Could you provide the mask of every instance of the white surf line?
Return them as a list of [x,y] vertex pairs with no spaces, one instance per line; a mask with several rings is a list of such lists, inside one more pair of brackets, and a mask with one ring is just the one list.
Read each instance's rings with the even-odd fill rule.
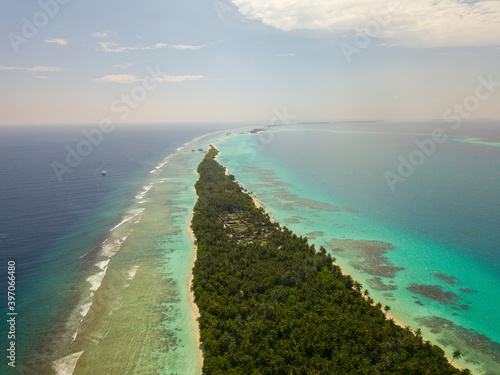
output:
[[139,267],[139,265],[135,265],[135,267],[134,265],[130,271],[129,271],[127,280],[133,280],[133,278],[134,278],[137,271]]
[[157,172],[167,164],[169,160],[186,149],[189,146],[193,144],[206,137],[207,137],[220,133],[226,132],[232,130],[230,129],[225,129],[227,130],[218,131],[210,133],[197,137],[192,140],[185,143],[180,147],[177,148],[176,151],[169,155],[165,158],[152,170],[148,173],[152,174]]
[[110,259],[103,261],[96,264],[96,266],[100,268],[102,272],[99,272],[87,278],[86,281],[90,283],[91,284],[90,291],[94,291],[98,290],[106,273],[108,264],[110,260]]
[[151,183],[150,185],[148,185],[144,186],[142,192],[136,195],[135,198],[141,200],[142,200],[147,193],[153,186]]
[[135,265],[129,270],[127,279],[125,280],[129,281],[123,286],[126,288],[128,288],[130,285],[130,283],[134,278],[139,267],[140,267],[139,265]]
[[177,150],[176,152],[169,155],[160,162],[154,169],[150,171],[150,174],[154,173],[158,171],[166,165],[171,158],[175,156],[178,152]]
[[123,224],[131,220],[142,213],[145,209],[143,208],[137,208],[139,209],[134,209],[127,212],[130,215],[123,216],[121,222],[111,229],[108,231],[111,232]]
[[78,360],[83,353],[83,351],[77,352],[59,359],[53,362],[53,368],[57,375],[72,375],[75,368]]

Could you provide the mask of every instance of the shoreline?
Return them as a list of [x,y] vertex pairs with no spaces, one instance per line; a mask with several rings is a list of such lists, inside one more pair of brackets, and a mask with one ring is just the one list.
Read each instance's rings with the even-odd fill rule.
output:
[[[189,278],[188,286],[189,292],[189,297],[191,308],[192,314],[194,319],[196,339],[198,343],[198,349],[199,356],[200,370],[202,369],[204,357],[203,356],[202,344],[200,340],[200,330],[198,320],[200,316],[199,310],[195,302],[194,292],[192,288],[194,275],[193,274],[193,270],[197,257],[197,248],[195,235],[191,227],[194,212],[192,212],[189,219],[188,226],[188,231],[193,245],[194,251],[192,260],[191,265],[191,270]],[[193,185],[193,191],[196,196],[196,201],[198,200],[198,196],[196,193],[195,187]],[[197,175],[199,180],[199,174]]]

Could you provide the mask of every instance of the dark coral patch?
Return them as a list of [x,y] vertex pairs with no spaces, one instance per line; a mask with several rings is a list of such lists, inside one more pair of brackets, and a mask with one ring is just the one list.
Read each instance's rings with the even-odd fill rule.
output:
[[423,296],[429,299],[435,300],[435,301],[447,304],[451,304],[461,299],[460,296],[456,295],[455,293],[443,290],[439,285],[421,285],[412,283],[409,287],[405,288],[412,292]]
[[437,273],[433,276],[442,280],[446,283],[450,285],[456,285],[457,283],[457,278],[453,276],[448,275],[441,273]]
[[459,290],[464,293],[477,293],[477,291],[473,289],[467,288],[460,288]]
[[351,266],[356,269],[375,276],[390,278],[395,278],[396,272],[404,270],[404,268],[395,266],[389,261],[385,255],[387,252],[397,249],[394,245],[389,243],[378,241],[343,239],[334,239],[326,244],[333,251],[338,252],[342,252],[342,257],[346,258],[351,260]]
[[373,290],[383,291],[396,290],[398,286],[394,285],[390,285],[384,284],[380,277],[373,277],[375,278],[368,279],[367,282],[370,288],[375,289]]

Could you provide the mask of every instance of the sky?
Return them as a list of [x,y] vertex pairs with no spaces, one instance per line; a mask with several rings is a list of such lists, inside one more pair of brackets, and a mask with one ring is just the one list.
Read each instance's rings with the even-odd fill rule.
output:
[[[377,120],[426,120],[459,116],[463,118],[500,118],[500,0],[411,0],[144,0],[140,2],[125,0],[51,0],[29,1],[3,0],[0,4],[0,124],[94,124],[104,121],[129,123],[166,122],[278,122],[293,118],[293,122]],[[287,115],[276,121],[277,112]]]

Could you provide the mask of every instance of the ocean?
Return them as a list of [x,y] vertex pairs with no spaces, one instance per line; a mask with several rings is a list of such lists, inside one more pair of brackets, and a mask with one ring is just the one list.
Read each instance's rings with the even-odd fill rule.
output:
[[[93,126],[0,127],[0,241],[1,287],[7,291],[7,262],[16,263],[16,370],[7,366],[7,359],[0,365],[4,373],[77,374],[118,373],[200,374],[202,361],[196,333],[197,329],[188,286],[195,250],[188,230],[195,194],[196,168],[211,142],[221,150],[219,159],[278,221],[331,252],[345,271],[361,282],[375,300],[391,307],[390,313],[399,321],[415,330],[420,327],[425,338],[441,346],[450,357],[453,349],[460,348],[464,357],[454,361],[478,374],[497,374],[500,363],[500,304],[495,294],[500,286],[500,252],[498,248],[500,228],[500,141],[497,123],[482,121],[463,125],[457,132],[439,122],[413,123],[395,122],[306,124],[265,128],[264,132],[250,134],[251,127],[232,129],[234,124],[144,125],[124,125],[99,139]],[[445,142],[434,142],[431,133],[439,127],[449,136]],[[1,297],[1,315],[7,315],[7,301]],[[2,333],[2,347],[9,348],[8,336]],[[0,331],[7,332],[9,324],[4,318]]]
[[[177,307],[182,297],[188,307],[187,296],[182,295],[186,285],[181,285],[168,259],[183,258],[178,261],[184,276],[189,274],[189,264],[194,250],[187,231],[189,213],[196,199],[192,187],[196,179],[195,167],[204,155],[198,151],[188,154],[193,160],[188,170],[171,162],[170,169],[162,175],[158,170],[177,149],[194,138],[225,127],[219,124],[159,125],[121,125],[110,133],[101,133],[102,138],[96,135],[97,126],[28,126],[0,128],[0,248],[2,302],[0,306],[2,316],[7,317],[7,290],[8,262],[15,262],[15,340],[8,339],[9,324],[5,318],[1,322],[1,346],[6,353],[11,341],[15,342],[15,369],[8,365],[9,361],[3,356],[0,374],[70,373],[80,347],[90,353],[89,347],[104,354],[103,348],[114,345],[126,362],[148,357],[147,368],[168,349],[161,348],[191,345],[198,351],[198,344],[190,337],[181,339],[175,326],[181,319],[174,319],[173,315],[183,315]],[[128,339],[147,340],[154,349],[147,350],[147,345],[135,345],[140,353],[136,355],[116,345],[121,338],[106,340],[100,336],[110,337],[114,323]],[[147,281],[148,272],[159,279],[127,296],[123,292],[131,278]],[[121,318],[118,313],[124,309],[127,297],[137,303],[144,299],[144,305],[127,309],[139,316]],[[156,183],[162,183],[163,195],[152,203],[145,197]],[[96,362],[97,370],[88,365],[81,373],[105,373],[107,358]],[[157,340],[140,334],[155,322],[164,327],[156,332]],[[187,362],[175,354],[168,359],[174,362]],[[199,365],[177,365],[188,375],[186,368]],[[156,208],[148,212],[154,204],[166,209],[163,213]],[[165,215],[153,224],[156,215]],[[124,328],[134,324],[138,330]],[[138,225],[143,218],[148,224]],[[139,325],[143,313],[144,326]]]

